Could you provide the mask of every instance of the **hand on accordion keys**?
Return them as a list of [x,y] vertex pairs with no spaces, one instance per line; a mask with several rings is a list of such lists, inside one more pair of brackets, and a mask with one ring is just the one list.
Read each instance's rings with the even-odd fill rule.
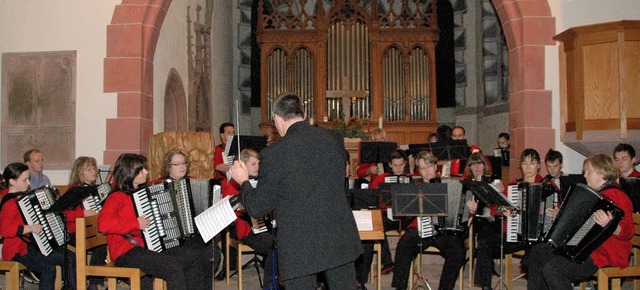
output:
[[547,209],[545,213],[545,215],[551,219],[551,220],[555,220],[559,212],[559,208],[557,204],[555,202],[553,206],[553,207]]
[[39,234],[42,232],[43,228],[40,224],[33,224],[29,225],[25,225],[24,228],[23,233],[26,234],[28,233]]
[[144,230],[149,227],[150,221],[151,220],[145,217],[147,216],[143,215],[137,218],[139,224],[139,228],[140,230]]

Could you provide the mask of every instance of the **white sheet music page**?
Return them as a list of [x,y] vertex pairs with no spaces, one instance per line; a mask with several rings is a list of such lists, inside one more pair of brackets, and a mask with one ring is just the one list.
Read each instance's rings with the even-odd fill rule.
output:
[[373,231],[373,224],[371,212],[367,210],[355,210],[357,211],[353,211],[353,214],[357,225],[358,231]]
[[233,222],[237,218],[229,201],[230,197],[229,195],[200,214],[195,217],[195,222],[203,240],[206,243]]

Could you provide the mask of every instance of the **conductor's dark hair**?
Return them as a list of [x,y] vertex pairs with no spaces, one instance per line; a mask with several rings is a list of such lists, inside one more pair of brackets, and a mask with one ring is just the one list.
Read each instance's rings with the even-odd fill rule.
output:
[[521,155],[520,162],[524,162],[526,158],[526,157],[530,157],[531,159],[536,160],[539,164],[541,161],[540,156],[538,152],[534,149],[532,148],[528,148],[524,150],[523,151]]
[[285,93],[280,95],[274,100],[272,110],[273,114],[281,117],[285,121],[291,120],[296,117],[304,117],[303,107],[300,99],[298,95],[291,93]]
[[28,166],[23,163],[15,162],[6,166],[4,170],[2,175],[3,175],[4,180],[2,183],[2,188],[8,188],[9,186],[9,180],[12,179],[16,180],[22,173],[29,170]]
[[462,133],[466,135],[466,131],[464,127],[460,126],[457,126],[453,127],[452,131],[456,129],[460,129],[464,132]]
[[499,138],[503,138],[507,140],[508,142],[510,139],[510,135],[508,133],[504,132],[503,132],[499,134],[498,137]]
[[27,151],[23,154],[23,163],[30,162],[30,157],[32,153],[40,153],[42,152],[38,149],[31,149]]
[[221,124],[219,128],[219,133],[222,134],[225,132],[225,128],[228,127],[235,127],[234,124],[228,122],[224,122],[226,123]]
[[556,160],[560,162],[558,163],[563,163],[563,155],[558,151],[554,150],[550,148],[548,152],[546,153],[545,158],[545,162],[555,162]]
[[626,151],[629,155],[631,158],[635,158],[636,154],[635,149],[629,144],[623,143],[619,143],[614,149],[613,155],[615,156],[615,153]]
[[114,171],[114,181],[116,185],[115,189],[131,194],[137,189],[134,187],[133,182],[135,178],[146,166],[147,158],[138,154],[126,153],[121,155],[120,155],[115,164]]

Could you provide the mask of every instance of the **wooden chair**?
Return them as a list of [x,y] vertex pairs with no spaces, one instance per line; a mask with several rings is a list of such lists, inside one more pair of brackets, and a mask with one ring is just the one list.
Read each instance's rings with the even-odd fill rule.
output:
[[[601,290],[609,290],[609,280],[611,280],[611,289],[616,290],[621,290],[621,278],[627,278],[634,277],[633,290],[640,290],[640,271],[640,214],[634,212],[633,217],[635,228],[635,233],[632,239],[632,254],[633,258],[629,266],[624,269],[621,269],[617,267],[605,267],[598,270],[595,275],[597,279],[598,289]],[[583,290],[586,289],[586,282],[582,282],[579,287]]]
[[[5,272],[5,290],[17,290],[22,289],[23,282],[19,272],[27,268],[19,262],[11,261],[5,261],[0,258],[0,272]],[[56,278],[54,288],[58,290],[62,289],[62,272],[60,266],[56,266]]]
[[523,276],[521,275],[517,275],[515,279],[514,277],[514,273],[510,270],[512,269],[513,258],[520,258],[520,259],[524,256],[525,252],[526,251],[522,250],[517,252],[505,255],[504,262],[505,264],[504,281],[508,289],[512,289],[512,282],[518,279]]
[[231,238],[228,230],[227,229],[225,236],[226,241],[225,256],[226,285],[230,285],[230,256],[229,252],[231,247],[235,248],[237,251],[237,263],[236,268],[238,280],[238,290],[242,290],[242,269],[243,265],[242,260],[242,255],[246,253],[251,253],[255,251],[249,246],[244,244],[238,240]]
[[[99,246],[106,244],[106,236],[98,232],[97,223],[97,216],[90,216],[92,217],[76,218],[76,257],[77,279],[77,288],[82,289],[86,286],[87,276],[93,276],[106,277],[108,282],[109,289],[116,289],[118,278],[128,279],[132,290],[139,290],[141,287],[141,278],[146,274],[137,268],[116,267],[110,260],[105,266],[98,266],[88,265],[87,260],[87,250]],[[154,278],[154,289],[159,290],[166,289],[166,284],[164,280],[160,278]]]

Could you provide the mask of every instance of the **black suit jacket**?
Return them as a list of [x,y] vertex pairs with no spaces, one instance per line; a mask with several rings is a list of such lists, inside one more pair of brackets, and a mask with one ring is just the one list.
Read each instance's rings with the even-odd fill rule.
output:
[[261,159],[257,186],[254,190],[248,181],[242,184],[241,199],[250,216],[260,217],[275,210],[277,222],[278,263],[281,278],[285,280],[312,274],[352,262],[363,252],[356,224],[345,194],[344,180],[346,164],[343,141],[325,129],[310,126],[305,122],[300,121],[291,125],[283,138],[261,150]]

